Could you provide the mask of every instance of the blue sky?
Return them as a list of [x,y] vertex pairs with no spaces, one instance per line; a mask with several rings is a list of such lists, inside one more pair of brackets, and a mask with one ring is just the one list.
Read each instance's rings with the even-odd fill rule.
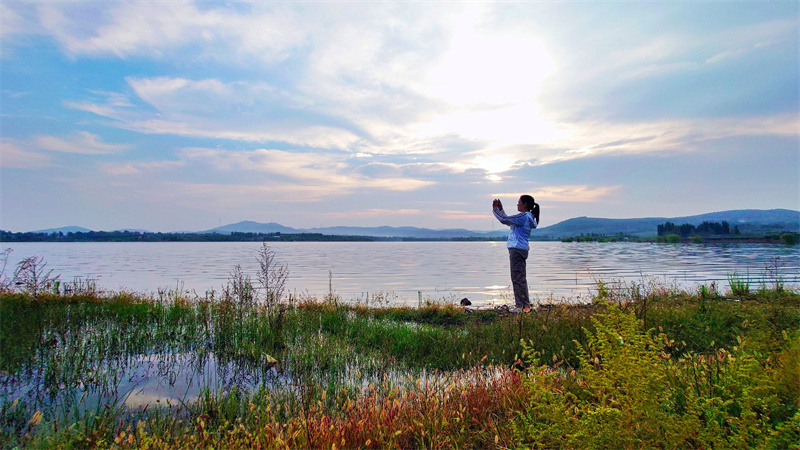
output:
[[0,228],[17,232],[72,225],[98,230],[133,228],[157,231],[198,231],[242,220],[271,221],[294,227],[390,225],[491,230],[491,200],[499,196],[511,210],[520,194],[531,193],[541,205],[543,227],[576,216],[620,218],[681,216],[733,209],[798,209],[800,182],[798,154],[800,42],[800,2],[267,2],[74,2],[70,1],[18,2],[0,2],[2,112]]

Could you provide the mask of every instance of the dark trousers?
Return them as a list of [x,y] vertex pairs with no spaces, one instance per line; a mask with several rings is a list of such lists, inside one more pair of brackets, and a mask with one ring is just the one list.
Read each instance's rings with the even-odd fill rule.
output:
[[530,305],[526,269],[526,261],[529,251],[515,248],[509,248],[510,269],[511,279],[513,287],[516,307],[522,308]]

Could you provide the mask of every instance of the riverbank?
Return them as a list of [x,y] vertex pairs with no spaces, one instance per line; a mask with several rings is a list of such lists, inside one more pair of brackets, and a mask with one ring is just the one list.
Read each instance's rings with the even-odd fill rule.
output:
[[0,430],[3,446],[42,447],[315,447],[336,448],[505,447],[700,447],[763,446],[781,448],[797,442],[800,352],[800,296],[784,287],[721,293],[710,286],[691,294],[663,285],[634,286],[624,291],[610,291],[599,284],[595,301],[586,305],[559,304],[527,314],[507,314],[494,310],[468,311],[453,305],[427,303],[418,308],[342,304],[334,294],[324,298],[283,297],[279,302],[251,303],[252,296],[234,285],[223,295],[199,298],[173,293],[159,297],[120,293],[107,295],[76,291],[69,295],[5,293],[0,296],[0,373],[3,383]]

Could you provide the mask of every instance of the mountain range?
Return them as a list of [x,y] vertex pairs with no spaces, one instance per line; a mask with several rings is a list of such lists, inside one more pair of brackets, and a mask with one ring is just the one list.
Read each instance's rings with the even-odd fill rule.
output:
[[[731,227],[737,226],[742,233],[755,233],[787,231],[800,232],[800,211],[783,209],[761,210],[748,209],[717,212],[692,216],[619,219],[580,217],[570,219],[548,226],[533,230],[531,239],[554,239],[577,236],[584,234],[612,235],[621,233],[639,237],[655,236],[657,225],[671,222],[678,225],[688,223],[696,226],[704,222],[728,222]],[[274,222],[264,223],[249,221],[241,221],[196,233],[211,233],[228,234],[235,232],[296,234],[301,233],[314,233],[326,235],[353,236],[366,236],[392,238],[438,239],[465,238],[488,238],[507,236],[507,229],[491,231],[476,231],[464,229],[432,229],[413,227],[349,227],[341,226],[314,228],[291,228]],[[37,231],[47,233],[62,232],[91,231],[80,227],[64,227]]]
[[[732,226],[738,226],[742,232],[759,231],[763,226],[790,231],[800,231],[800,211],[781,209],[772,210],[732,210],[692,216],[621,219],[579,217],[566,220],[550,226],[538,228],[532,232],[532,238],[558,238],[576,236],[583,234],[601,234],[610,235],[620,233],[637,236],[655,236],[657,225],[669,222],[680,224],[688,223],[696,226],[704,222],[719,222],[726,221]],[[333,227],[302,229],[287,227],[274,222],[266,223],[245,221],[223,226],[205,231],[211,233],[252,232],[265,233],[317,233],[327,235],[348,235],[402,238],[429,238],[433,239],[499,237],[508,235],[506,229],[494,231],[475,231],[464,229],[450,229],[436,230],[413,227]]]

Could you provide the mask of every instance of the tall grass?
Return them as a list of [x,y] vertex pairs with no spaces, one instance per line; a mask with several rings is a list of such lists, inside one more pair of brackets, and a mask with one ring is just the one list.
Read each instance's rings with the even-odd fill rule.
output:
[[[332,292],[322,300],[263,293],[243,274],[234,270],[224,293],[190,297],[178,292],[154,297],[128,293],[0,293],[0,441],[4,447],[273,447],[422,448],[543,446],[548,447],[693,447],[780,446],[793,441],[798,429],[800,296],[784,286],[727,297],[714,289],[689,294],[664,283],[599,284],[595,303],[583,305],[561,304],[514,316],[495,310],[468,311],[453,305],[428,303],[417,308],[344,304]],[[158,400],[143,401],[141,385],[130,380],[159,380]]]
[[738,296],[747,296],[750,292],[750,282],[749,275],[743,278],[742,276],[734,272],[728,276],[730,290],[733,295]]

